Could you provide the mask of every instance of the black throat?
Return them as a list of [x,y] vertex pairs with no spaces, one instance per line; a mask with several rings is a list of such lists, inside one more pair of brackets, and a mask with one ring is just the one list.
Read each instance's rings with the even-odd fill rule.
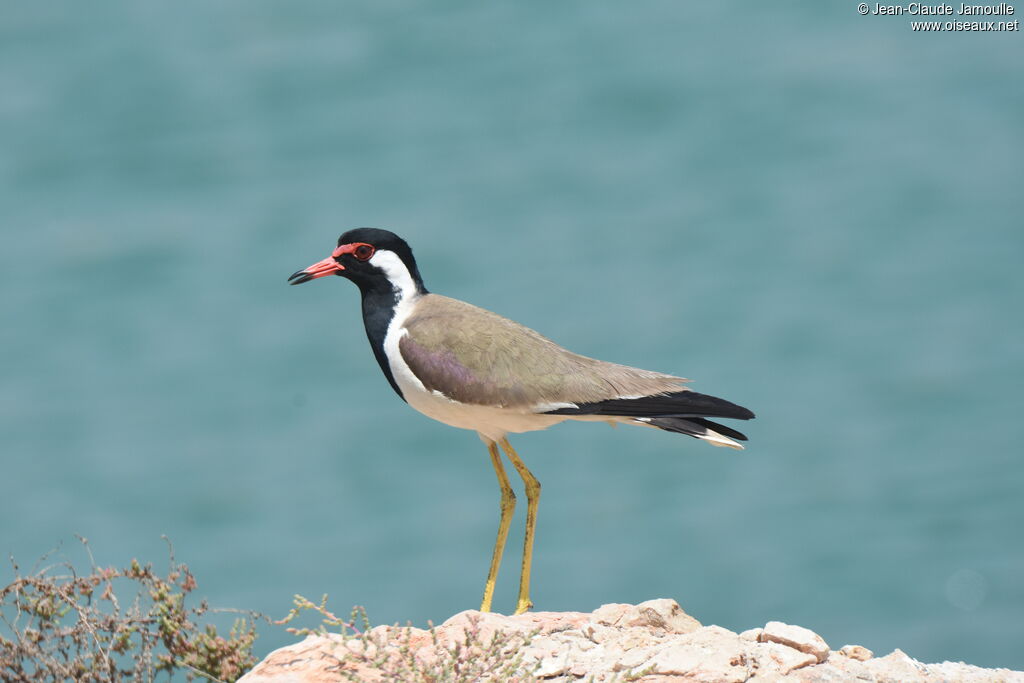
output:
[[[360,286],[362,298],[362,312],[365,329],[370,346],[379,365],[391,386],[401,399],[406,401],[394,377],[384,347],[384,342],[390,325],[395,315],[395,311],[400,299],[400,294],[386,278],[375,282]],[[421,282],[417,282],[419,294],[425,294],[426,290],[422,286]]]

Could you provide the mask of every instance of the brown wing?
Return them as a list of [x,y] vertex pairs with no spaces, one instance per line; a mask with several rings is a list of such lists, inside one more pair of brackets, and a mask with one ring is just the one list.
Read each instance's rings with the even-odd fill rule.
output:
[[405,323],[406,334],[399,341],[400,354],[426,388],[463,403],[521,408],[543,412],[570,404],[593,403],[614,399],[681,391],[686,380],[673,376],[605,362],[572,353],[532,330],[506,318],[463,302],[429,293],[419,301],[416,312]]

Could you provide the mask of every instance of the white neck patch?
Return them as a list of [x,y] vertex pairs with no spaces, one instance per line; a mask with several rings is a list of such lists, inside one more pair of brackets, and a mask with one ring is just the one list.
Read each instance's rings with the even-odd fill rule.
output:
[[391,250],[377,250],[368,262],[383,271],[393,288],[395,299],[394,311],[383,342],[383,348],[389,363],[392,374],[404,397],[417,393],[425,393],[426,389],[402,358],[399,341],[407,332],[404,327],[406,321],[412,312],[420,296],[415,281],[404,262]]
[[377,250],[368,262],[383,271],[396,293],[400,302],[411,300],[417,296],[417,287],[415,281],[405,264],[392,250]]

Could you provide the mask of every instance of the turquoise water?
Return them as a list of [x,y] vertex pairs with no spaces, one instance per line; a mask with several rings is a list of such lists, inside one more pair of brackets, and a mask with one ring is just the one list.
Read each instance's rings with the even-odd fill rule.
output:
[[[287,275],[327,255],[339,233],[361,224],[391,228],[411,242],[429,288],[499,311],[587,355],[692,377],[697,388],[755,409],[749,449],[738,455],[665,433],[575,423],[513,439],[544,487],[534,569],[534,599],[540,609],[589,611],[602,604],[672,596],[701,621],[739,630],[777,619],[814,628],[834,647],[856,642],[883,654],[898,646],[916,658],[1024,668],[1024,474],[1020,387],[1024,374],[1024,225],[1021,208],[1024,49],[1020,33],[913,34],[906,17],[860,17],[853,3],[689,7],[674,2],[450,3],[443,5],[234,2],[8,3],[0,17],[0,256],[2,365],[0,369],[0,552],[28,565],[56,545],[77,561],[75,534],[87,536],[100,564],[165,560],[165,533],[211,603],[284,615],[293,593],[329,596],[337,611],[364,604],[375,622],[436,621],[478,604],[497,520],[498,490],[479,439],[418,416],[392,394],[366,347],[355,288],[339,278],[288,288]],[[521,509],[498,588],[496,609],[514,607]],[[291,637],[265,627],[261,654]]]

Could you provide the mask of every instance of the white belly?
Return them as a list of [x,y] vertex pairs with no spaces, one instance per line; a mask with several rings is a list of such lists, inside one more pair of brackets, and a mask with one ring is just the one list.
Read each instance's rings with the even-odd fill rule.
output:
[[421,384],[404,383],[395,372],[396,378],[405,398],[412,407],[431,418],[454,427],[476,431],[486,441],[497,441],[509,433],[517,433],[545,429],[566,420],[568,416],[539,414],[485,406],[466,404],[451,400],[439,393],[426,391]]

